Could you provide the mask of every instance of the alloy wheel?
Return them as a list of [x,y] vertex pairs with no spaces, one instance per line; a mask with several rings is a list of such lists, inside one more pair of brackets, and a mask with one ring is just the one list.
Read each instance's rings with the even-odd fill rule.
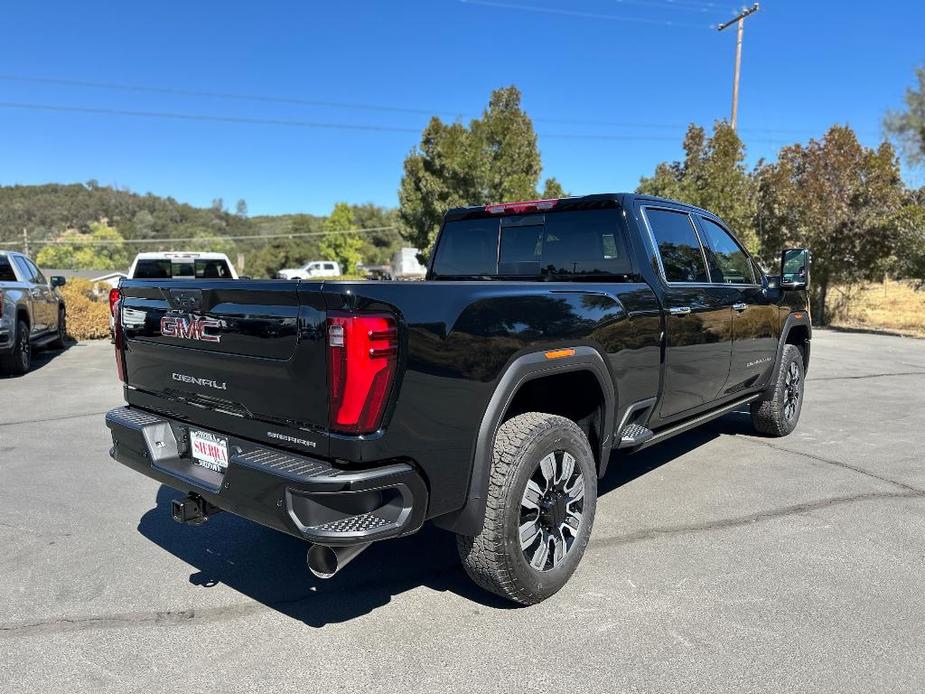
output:
[[20,358],[21,364],[24,370],[30,366],[31,360],[31,343],[28,331],[20,331],[20,335],[18,337],[19,343]]
[[788,420],[792,420],[796,413],[800,401],[802,376],[798,365],[794,360],[790,364],[785,380],[784,405],[784,415]]
[[528,563],[537,571],[548,571],[559,566],[573,546],[581,528],[584,497],[584,477],[573,456],[565,451],[560,450],[550,453],[542,458],[528,481],[521,501],[519,535],[522,550]]

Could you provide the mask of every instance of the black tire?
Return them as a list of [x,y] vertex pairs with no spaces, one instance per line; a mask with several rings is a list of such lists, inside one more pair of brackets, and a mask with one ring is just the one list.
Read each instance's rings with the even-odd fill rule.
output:
[[[535,412],[522,414],[507,421],[500,428],[495,439],[484,523],[481,532],[474,536],[457,535],[458,550],[466,572],[482,588],[512,601],[526,605],[541,602],[561,589],[576,569],[587,546],[595,514],[597,491],[596,465],[588,440],[576,423],[564,417]],[[522,545],[522,531],[528,535],[535,531],[533,539]],[[538,570],[531,562],[543,565]]]
[[29,329],[27,323],[22,320],[18,320],[16,325],[16,329],[13,336],[13,348],[0,362],[0,366],[6,372],[13,375],[22,375],[28,372],[31,366],[31,356],[32,350]]
[[780,364],[770,388],[763,398],[751,403],[751,415],[754,428],[759,432],[770,436],[781,437],[790,434],[796,427],[799,420],[803,399],[805,376],[802,354],[796,345],[786,344],[784,348]]
[[66,325],[66,311],[64,307],[59,307],[58,312],[58,322],[56,338],[49,344],[50,347],[56,349],[63,349],[65,346],[67,332]]

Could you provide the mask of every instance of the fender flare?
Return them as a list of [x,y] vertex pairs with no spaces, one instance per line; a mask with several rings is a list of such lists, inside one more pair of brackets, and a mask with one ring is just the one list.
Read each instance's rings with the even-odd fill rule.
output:
[[769,390],[773,388],[774,380],[774,376],[780,367],[784,346],[788,344],[787,340],[790,332],[793,328],[799,326],[806,327],[809,336],[806,346],[806,363],[803,370],[808,371],[808,366],[810,347],[810,343],[812,336],[812,327],[810,318],[808,312],[804,311],[794,313],[790,313],[785,320],[783,325],[778,343],[774,364],[774,368],[771,372],[768,385]]
[[613,443],[614,414],[616,410],[616,392],[613,379],[602,356],[596,349],[586,346],[574,347],[575,354],[565,359],[552,361],[546,358],[545,352],[534,352],[522,355],[510,363],[501,376],[481,420],[475,447],[465,505],[459,510],[434,519],[436,526],[464,535],[474,535],[480,532],[484,520],[491,465],[491,454],[496,433],[509,406],[521,386],[528,381],[550,375],[575,371],[589,371],[596,377],[605,399],[602,425],[600,459],[605,466]]

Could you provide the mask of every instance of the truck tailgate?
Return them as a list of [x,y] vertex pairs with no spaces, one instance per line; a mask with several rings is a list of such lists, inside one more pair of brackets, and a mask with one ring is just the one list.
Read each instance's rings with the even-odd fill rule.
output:
[[143,395],[146,406],[176,412],[179,406],[209,409],[209,422],[227,424],[227,430],[236,429],[242,418],[274,426],[264,428],[268,436],[287,434],[295,441],[311,439],[298,432],[327,430],[328,411],[324,337],[325,313],[321,303],[320,284],[273,281],[192,281],[130,280],[122,284],[121,315],[125,348],[125,376],[129,388]]

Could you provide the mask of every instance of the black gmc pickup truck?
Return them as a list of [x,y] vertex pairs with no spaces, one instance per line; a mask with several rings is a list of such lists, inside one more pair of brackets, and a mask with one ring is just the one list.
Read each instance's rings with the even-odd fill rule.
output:
[[315,576],[330,577],[372,542],[415,533],[426,520],[454,533],[465,570],[482,587],[524,605],[541,601],[562,588],[582,557],[594,522],[597,483],[613,460],[626,465],[625,456],[736,409],[749,406],[755,429],[773,437],[791,433],[800,415],[811,333],[806,293],[810,257],[805,249],[784,250],[778,275],[767,276],[716,215],[677,202],[629,194],[598,195],[451,209],[445,217],[424,282],[127,280],[114,297],[116,363],[128,405],[107,413],[115,460],[189,495],[173,503],[173,518],[194,525],[223,509],[310,542],[307,561]]

